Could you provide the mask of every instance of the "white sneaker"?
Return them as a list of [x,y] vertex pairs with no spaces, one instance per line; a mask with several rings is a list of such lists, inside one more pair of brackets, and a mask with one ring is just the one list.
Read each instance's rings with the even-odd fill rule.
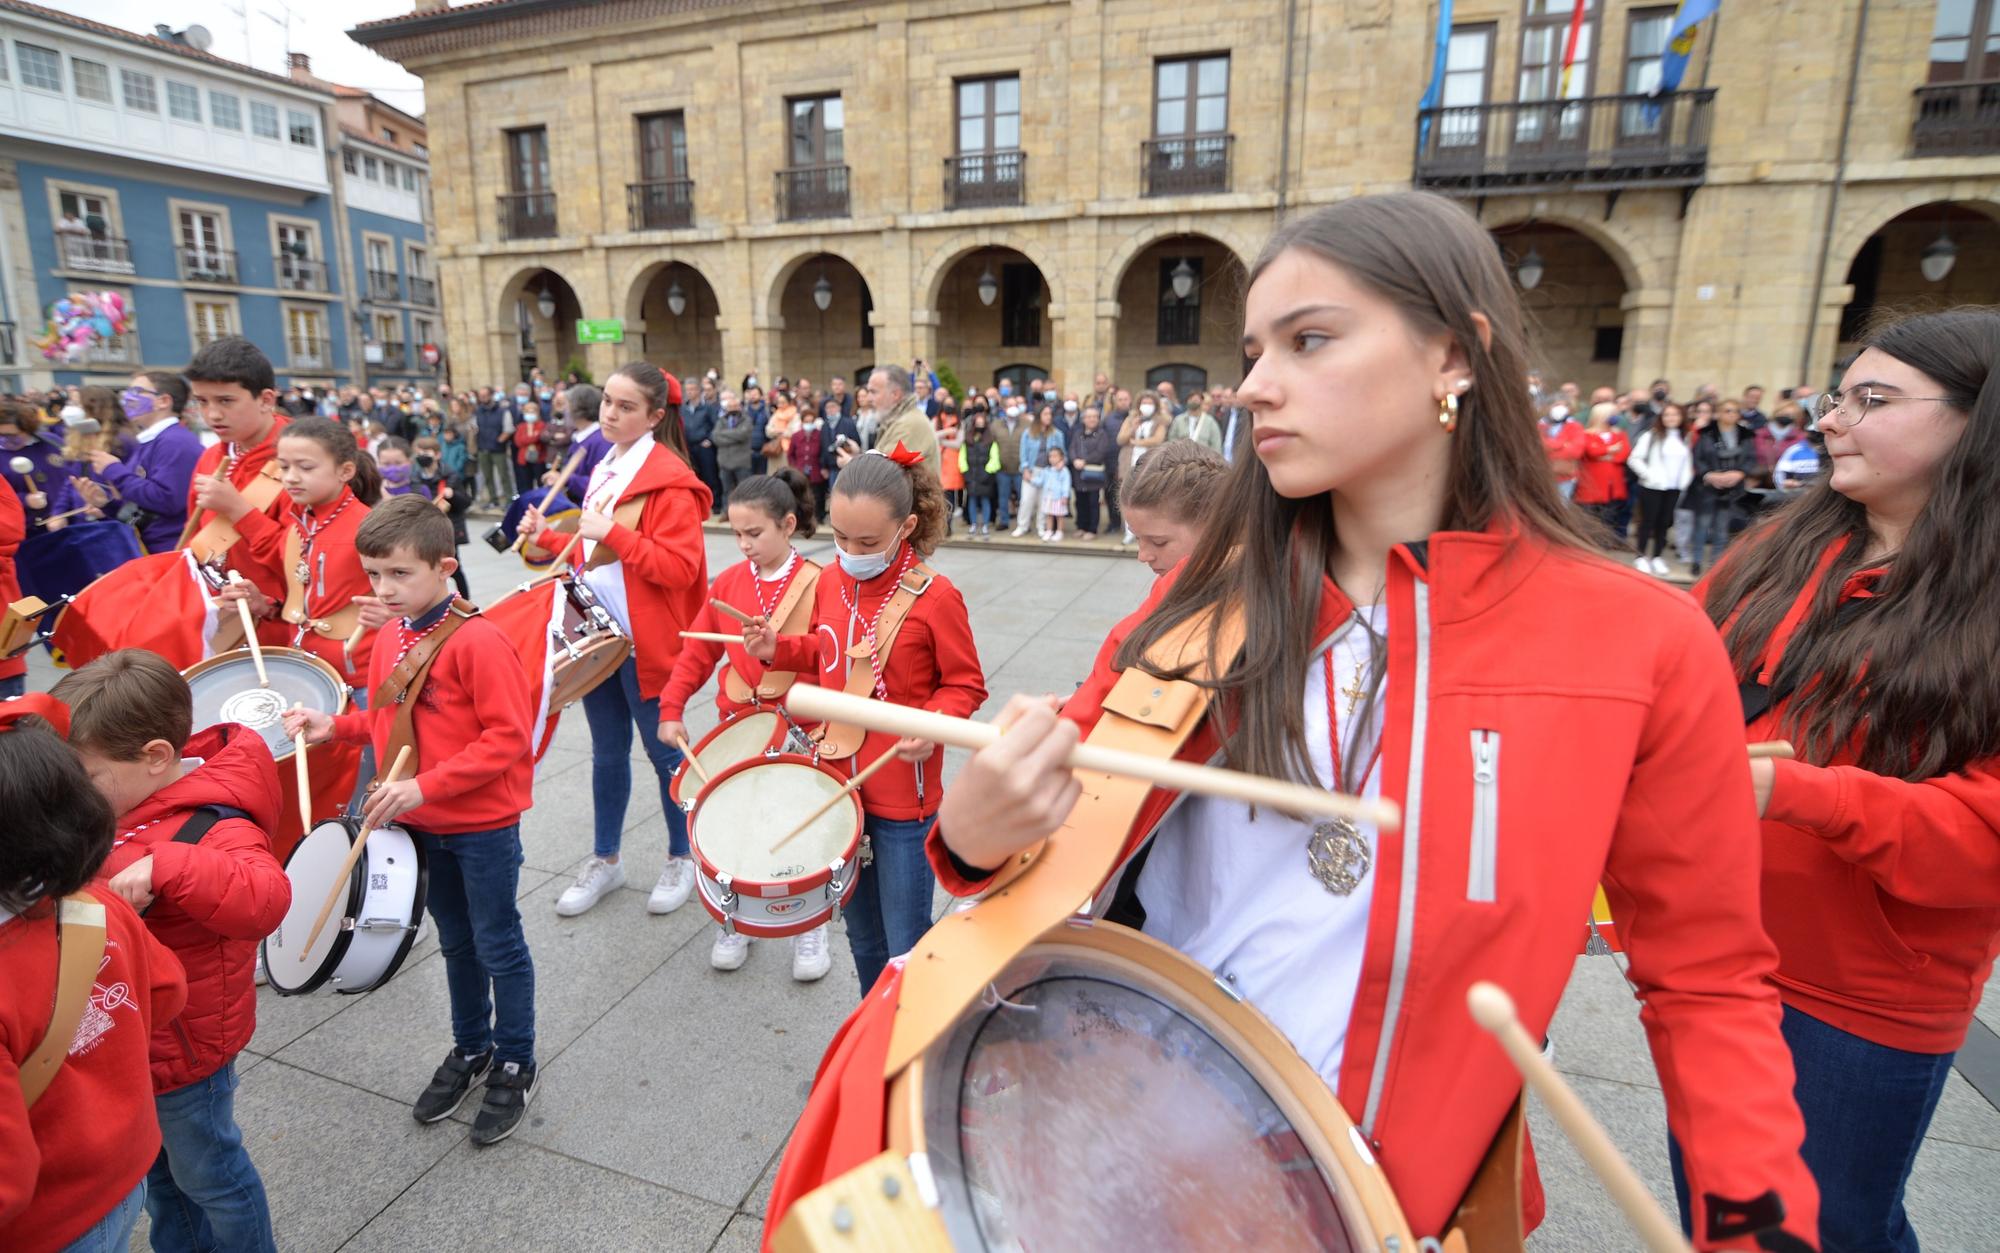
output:
[[1011,532],[1011,536],[1017,538],[1022,537],[1025,533],[1025,527],[1018,527]]
[[830,956],[826,935],[826,929],[823,925],[792,937],[792,977],[798,982],[812,982],[824,977],[830,969]]
[[1639,571],[1645,573],[1653,573],[1651,559],[1642,554],[1635,558],[1634,563],[1634,567]]
[[587,861],[575,882],[560,895],[555,907],[558,915],[567,917],[580,915],[589,910],[607,894],[625,885],[626,875],[621,863],[612,863],[593,856]]
[[713,969],[720,971],[735,971],[745,964],[750,941],[748,936],[739,932],[733,933],[718,927],[711,949],[710,962]]
[[1061,532],[1053,532],[1047,537],[1050,542],[1063,542],[1065,537]]
[[1665,577],[1670,574],[1670,568],[1663,557],[1656,556],[1651,559],[1651,572],[1657,576]]
[[647,907],[648,913],[664,915],[673,912],[689,899],[695,884],[695,867],[690,857],[670,857],[648,899]]

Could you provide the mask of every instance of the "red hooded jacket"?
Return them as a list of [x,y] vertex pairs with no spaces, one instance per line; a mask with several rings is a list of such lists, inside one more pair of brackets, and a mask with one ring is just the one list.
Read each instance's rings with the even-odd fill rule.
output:
[[[247,515],[236,527],[246,537],[229,550],[224,569],[234,569],[258,586],[268,596],[282,603],[285,587],[281,553],[249,543],[242,523],[247,522],[254,528],[256,523]],[[288,419],[278,414],[265,440],[249,449],[231,465],[227,478],[240,492],[255,479],[275,456],[276,444]],[[227,452],[228,444],[215,444],[204,450],[195,469],[195,478],[213,475]],[[262,514],[282,527],[292,513],[292,500],[280,489]],[[191,483],[188,496],[190,517],[194,519],[193,534],[218,515],[197,508],[195,486]]]
[[53,909],[45,902],[19,917],[0,914],[0,1248],[12,1253],[49,1253],[66,1248],[126,1197],[155,1163],[161,1144],[152,1086],[147,1077],[148,1040],[181,1010],[187,991],[180,964],[118,895],[99,882],[84,890],[105,908],[107,933],[103,963],[71,1050],[31,1113],[22,1103],[18,1067],[39,1046],[47,1030],[55,998],[59,955]]
[[[179,958],[187,976],[187,1005],[176,1018],[155,1023],[150,1046],[154,1090],[164,1093],[211,1076],[246,1047],[255,1030],[256,991],[252,975],[257,944],[280,925],[291,901],[291,883],[273,853],[268,832],[277,823],[278,771],[264,739],[243,727],[227,722],[196,733],[182,751],[203,763],[154,793],[118,820],[118,840],[99,874],[106,880],[149,854],[153,859],[154,902],[144,917],[148,929]],[[205,804],[241,811],[248,817],[223,817],[196,843],[176,843],[173,836]]]
[[[665,688],[683,643],[679,633],[688,630],[707,599],[706,547],[703,524],[712,511],[712,495],[687,463],[665,446],[656,443],[617,504],[647,494],[636,530],[614,525],[604,541],[624,567],[626,594],[641,693],[659,693]],[[532,542],[551,552],[562,552],[572,536],[546,528]]]
[[1545,448],[1557,482],[1568,482],[1577,478],[1581,461],[1585,454],[1586,441],[1584,427],[1571,420],[1566,419],[1553,426],[1545,420],[1540,427]]
[[[1571,973],[1595,884],[1602,880],[1622,926],[1671,1126],[1685,1152],[1699,1247],[1755,1247],[1707,1238],[1711,1196],[1746,1202],[1775,1192],[1789,1231],[1816,1246],[1817,1190],[1798,1153],[1803,1136],[1771,973],[1777,958],[1759,923],[1754,801],[1737,734],[1739,704],[1727,660],[1711,627],[1686,594],[1595,557],[1496,531],[1441,534],[1391,552],[1385,598],[1390,620],[1381,795],[1402,807],[1404,827],[1379,839],[1369,930],[1336,1094],[1375,1153],[1417,1234],[1436,1236],[1448,1221],[1522,1086],[1517,1071],[1469,1019],[1465,997],[1473,981],[1494,979],[1511,992],[1530,1036],[1544,1035]],[[834,1041],[778,1177],[765,1230],[773,1231],[792,1200],[882,1150],[882,1052],[893,1013],[892,969]],[[1117,646],[1171,584],[1163,578],[1144,608],[1116,628],[1063,714],[1088,729],[1099,719]],[[1490,823],[1478,819],[1473,738],[1500,745]],[[1179,795],[1155,789],[1127,837],[1126,859],[1155,832]],[[1570,641],[1610,619],[1632,626],[1620,649],[1575,651]],[[1352,608],[1330,579],[1321,584],[1319,634],[1329,640]],[[935,829],[929,853],[941,883],[962,896],[982,886],[957,874]],[[1200,763],[1218,753],[1217,734],[1205,722],[1179,756]],[[1593,769],[1575,769],[1576,745],[1590,745]],[[1099,893],[1100,912],[1126,871],[1121,868]]]
[[1606,504],[1626,499],[1627,489],[1624,467],[1630,455],[1630,442],[1625,433],[1615,428],[1606,428],[1603,432],[1585,431],[1584,448],[1574,499],[1579,504]]

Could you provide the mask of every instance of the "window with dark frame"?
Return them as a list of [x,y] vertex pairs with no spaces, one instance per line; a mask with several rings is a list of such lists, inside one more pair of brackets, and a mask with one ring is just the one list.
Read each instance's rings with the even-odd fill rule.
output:
[[687,179],[687,140],[683,111],[677,110],[637,116],[640,182],[656,182]]
[[1592,52],[1599,5],[1593,0],[1587,0],[1567,93],[1562,90],[1563,58],[1574,7],[1570,0],[1525,0],[1517,99],[1523,103],[1557,98],[1578,99],[1589,95],[1593,74]]
[[844,108],[841,96],[836,94],[793,98],[787,101],[789,116],[789,161],[792,168],[837,164],[844,161]]
[[959,80],[956,85],[957,107],[957,150],[959,154],[987,154],[1020,148],[1020,86],[1018,74],[995,77]]
[[509,188],[515,195],[531,195],[547,192],[551,183],[546,128],[538,126],[505,131],[508,159]]
[[[1161,258],[1159,265],[1160,300],[1156,342],[1158,346],[1197,345],[1200,341],[1201,295],[1203,259],[1199,257],[1166,256]],[[1175,295],[1172,273],[1184,263],[1193,271],[1193,281],[1185,298]]]
[[1490,100],[1495,24],[1453,26],[1447,45],[1447,56],[1439,103],[1443,110],[1435,123],[1437,148],[1483,149],[1486,121],[1485,105]]
[[1161,138],[1220,134],[1227,131],[1229,56],[1223,55],[1169,59],[1156,62],[1155,86],[1154,137]]
[[1001,343],[1003,347],[1039,347],[1041,343],[1042,290],[1043,282],[1039,269],[1030,263],[1005,263],[1001,268]]
[[[1661,65],[1675,8],[1669,6],[1634,10],[1628,14],[1623,93],[1629,95],[1652,93],[1660,83]],[[1661,129],[1663,115],[1660,108],[1628,103],[1620,109],[1620,135],[1626,137],[1657,134]]]
[[1938,0],[1929,50],[1928,83],[1937,84],[2000,79],[2000,0]]

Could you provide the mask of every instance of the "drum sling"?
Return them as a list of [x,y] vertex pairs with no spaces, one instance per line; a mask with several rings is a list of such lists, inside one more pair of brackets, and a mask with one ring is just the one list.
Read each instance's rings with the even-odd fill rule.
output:
[[[810,630],[810,620],[819,572],[815,566],[801,569],[793,579],[772,615],[771,622],[778,634],[804,634]],[[767,670],[753,689],[732,663],[724,673],[724,691],[729,700],[739,705],[762,704],[777,700],[792,686],[798,676],[794,672]]]
[[[304,558],[302,537],[296,527],[287,528],[284,545],[283,569],[287,583],[287,593],[282,612],[282,619],[300,629],[293,645],[302,648],[305,633],[309,631],[320,636],[345,640],[351,636],[359,619],[359,606],[350,604],[336,611],[326,619],[310,619],[305,611],[310,598],[308,585],[312,572],[302,579],[299,572]],[[319,575],[323,583],[325,554],[321,553]]]
[[52,1082],[69,1051],[90,998],[107,942],[104,905],[81,891],[57,902],[58,971],[52,1016],[42,1040],[19,1067],[19,1085],[25,1107],[32,1108]]
[[[878,674],[884,673],[891,650],[908,612],[936,579],[936,571],[919,562],[901,576],[876,625],[876,642],[867,667],[857,666],[852,651],[848,653],[847,678],[844,689],[849,695],[873,697]],[[851,757],[863,746],[866,730],[850,724],[831,722],[821,726],[813,735],[821,759],[839,760]]]
[[[207,514],[209,521],[195,530],[205,511],[193,510],[176,547],[191,550],[197,561],[206,564],[224,555],[240,541],[241,534],[232,523],[212,513]],[[266,461],[251,482],[238,489],[256,512],[264,512],[277,499],[282,489],[279,480],[280,473],[274,461]],[[227,474],[227,457],[218,465],[216,473]]]
[[[370,695],[370,711],[393,707],[395,711],[384,760],[394,763],[405,746],[415,751],[414,723],[415,696],[420,692],[430,669],[446,643],[463,623],[479,613],[477,607],[461,599],[454,599],[443,620],[427,636],[411,647],[379,687]],[[408,774],[412,777],[420,770],[419,756]]]

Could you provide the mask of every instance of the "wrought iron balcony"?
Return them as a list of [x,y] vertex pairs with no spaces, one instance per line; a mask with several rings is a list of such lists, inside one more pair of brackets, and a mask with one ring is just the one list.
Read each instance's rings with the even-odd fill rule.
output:
[[1234,134],[1218,133],[1150,139],[1142,142],[1143,195],[1151,197],[1228,192],[1230,188]]
[[630,228],[634,230],[679,229],[691,227],[694,215],[694,185],[691,179],[665,179],[636,182],[627,185]]
[[498,197],[500,230],[503,239],[553,238],[557,233],[556,194],[551,192],[505,194]]
[[946,202],[953,209],[1019,206],[1025,204],[1025,152],[1010,149],[966,153],[944,158],[944,182]]
[[284,290],[308,292],[324,292],[328,290],[328,273],[326,263],[322,261],[293,255],[288,253],[280,253],[276,259],[277,286]]
[[321,369],[330,368],[330,341],[321,338],[292,336],[288,341],[289,366],[294,369]]
[[1925,86],[1916,89],[1917,110],[1910,137],[1913,156],[2000,154],[2000,81],[1989,80]]
[[404,370],[407,366],[408,359],[407,344],[402,341],[381,341],[379,345],[381,352],[381,360],[376,364],[386,370]]
[[388,271],[371,269],[365,272],[369,298],[373,300],[393,302],[402,300],[400,280],[394,271]]
[[108,337],[95,340],[84,350],[83,361],[87,363],[133,365],[139,364],[139,356],[135,340],[132,336],[115,334]]
[[59,264],[65,270],[101,273],[133,274],[135,270],[128,241],[120,237],[57,231],[56,236]]
[[432,278],[413,275],[408,279],[410,302],[427,307],[436,307],[438,303],[436,282]]
[[182,281],[215,284],[234,284],[238,281],[237,259],[234,251],[193,245],[181,245],[175,250],[179,275]]
[[842,163],[792,167],[776,172],[778,219],[784,221],[844,217],[850,214],[849,167]]
[[1552,185],[1590,191],[1615,191],[1638,187],[1692,187],[1704,182],[1715,88],[1661,94],[1633,94],[1528,102],[1508,102],[1419,110],[1415,185],[1454,194],[1481,195],[1532,192]]

